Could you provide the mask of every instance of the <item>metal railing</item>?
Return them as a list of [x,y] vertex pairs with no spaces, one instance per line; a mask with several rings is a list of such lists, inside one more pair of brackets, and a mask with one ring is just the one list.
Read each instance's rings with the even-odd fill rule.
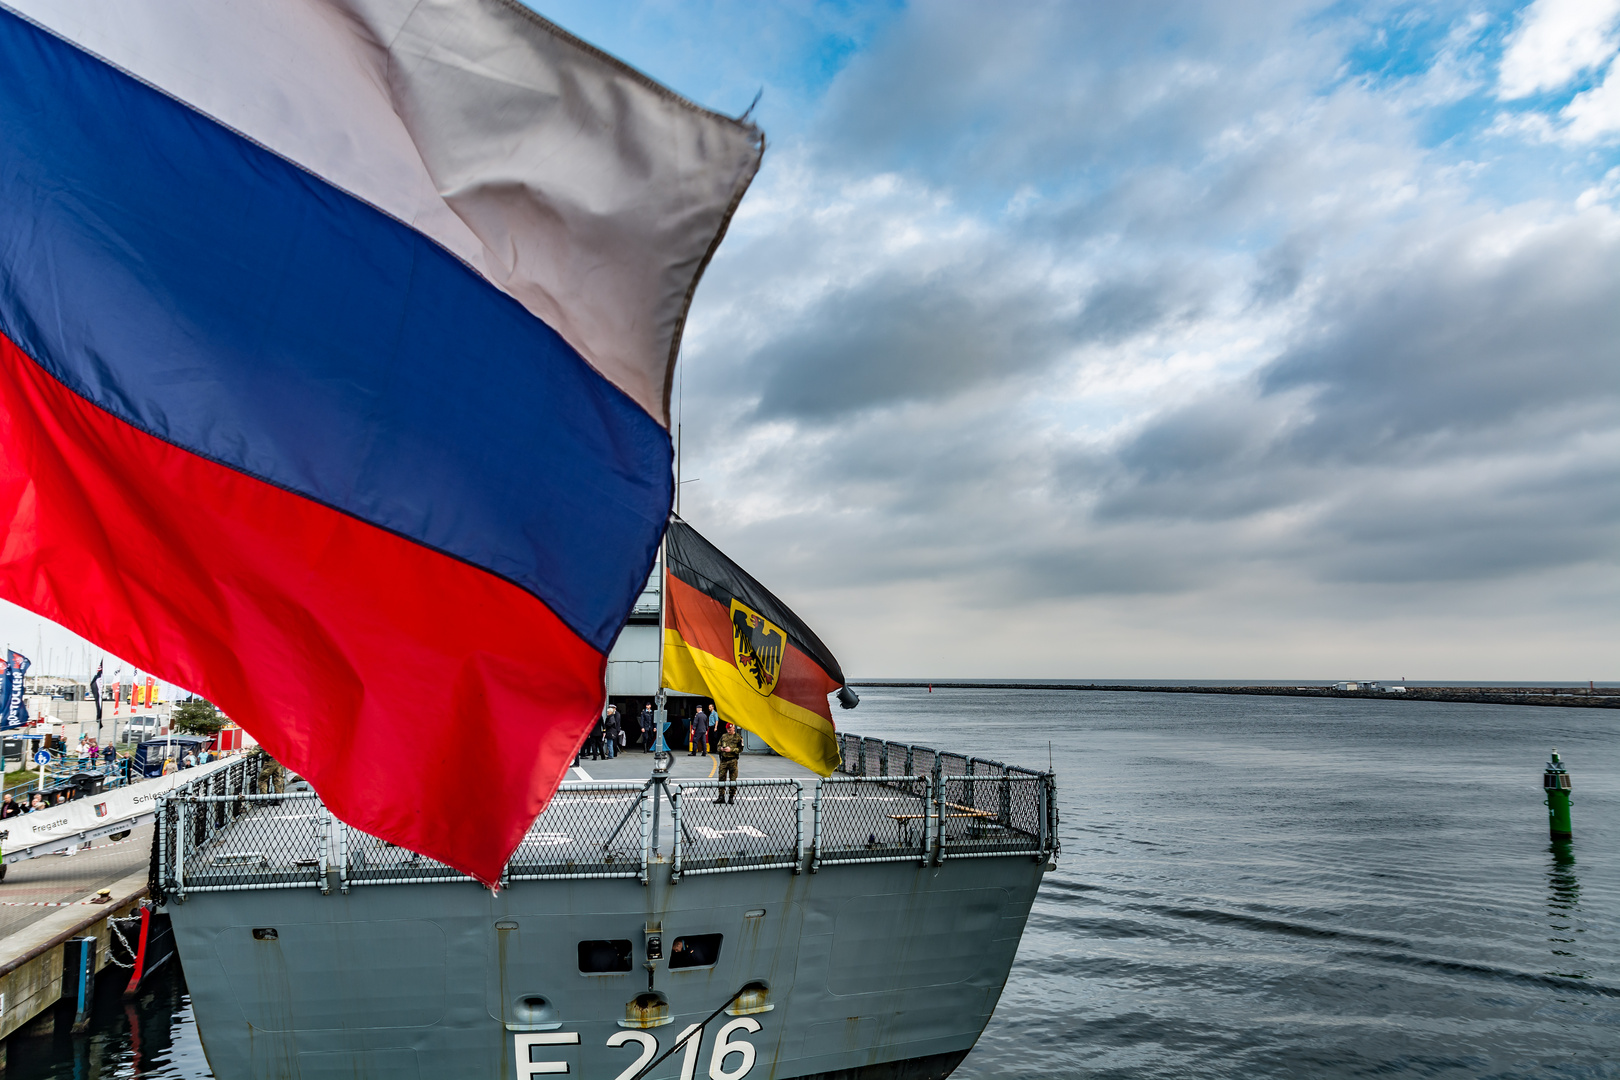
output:
[[183,899],[188,892],[227,891],[312,887],[327,891],[332,817],[314,792],[274,792],[265,755],[255,753],[242,756],[223,768],[175,788],[158,799],[154,879],[161,892]]
[[863,741],[860,736],[850,733],[840,733],[836,736],[839,748],[841,760],[839,771],[847,772],[853,775],[865,775],[862,757],[864,750]]
[[898,774],[898,770],[890,768],[888,760],[887,748],[889,744],[882,740],[874,738],[863,738],[862,743],[862,748],[866,763],[866,775],[888,775],[892,773]]
[[932,787],[928,777],[898,776],[877,780],[860,777],[836,776],[822,780],[816,791],[814,811],[814,832],[810,868],[815,873],[821,866],[872,862],[929,861],[931,853]]
[[169,870],[162,883],[164,891],[183,900],[188,892],[233,891],[314,886],[326,892],[331,815],[313,792],[286,794],[193,794],[166,797],[159,809],[158,863]]
[[[865,739],[846,733],[840,735],[841,773],[889,789],[900,788],[919,798],[929,798],[932,811],[927,823],[932,862],[951,858],[1014,855],[1053,858],[1060,852],[1054,775],[918,745]],[[823,851],[819,836],[825,829],[818,810],[818,842],[813,846],[812,869]],[[823,788],[842,779],[836,776],[822,782]],[[875,841],[877,835],[874,829],[866,835]],[[819,859],[820,864],[831,864],[832,859]]]
[[977,775],[940,778],[938,785],[938,811],[936,829],[937,859],[1023,854],[1044,857],[1046,851],[1044,799],[1046,789],[1041,777]]
[[[653,849],[659,785],[646,781],[566,782],[528,830],[504,870],[501,882],[635,878],[645,884],[659,867],[667,868],[673,882],[689,875],[776,869],[817,872],[821,867],[890,861],[938,865],[946,860],[998,856],[1056,857],[1058,818],[1053,775],[913,745],[840,734],[840,773],[807,783],[795,779],[671,780],[666,786],[674,823],[673,855],[668,862]],[[473,880],[454,868],[346,825],[333,817],[313,791],[279,792],[279,772],[257,752],[160,797],[153,881],[160,891],[182,900],[190,892],[313,887],[321,889]]]
[[641,878],[646,864],[651,802],[646,782],[595,781],[561,788],[546,809],[533,824],[508,863],[506,874],[509,881],[574,879]]
[[397,885],[430,882],[463,882],[476,880],[453,867],[338,822],[335,828],[338,849],[337,866],[343,891],[347,892],[350,887],[377,885]]
[[706,780],[673,782],[669,784],[675,829],[672,878],[675,882],[685,875],[782,868],[798,871],[803,860],[802,783],[794,778],[728,781]]

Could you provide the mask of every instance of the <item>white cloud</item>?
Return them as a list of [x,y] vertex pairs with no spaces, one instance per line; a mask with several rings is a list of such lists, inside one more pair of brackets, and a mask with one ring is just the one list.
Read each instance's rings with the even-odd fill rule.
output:
[[1620,166],[1608,171],[1601,183],[1585,190],[1578,197],[1575,204],[1578,210],[1586,210],[1598,204],[1613,201],[1620,197]]
[[[1309,669],[1400,661],[1450,674],[1602,664],[1588,637],[1612,632],[1613,617],[1580,590],[1614,596],[1620,523],[1620,388],[1611,372],[1620,224],[1602,185],[1583,202],[1479,198],[1501,172],[1495,154],[1461,162],[1425,148],[1411,114],[1459,91],[1334,78],[1339,62],[1320,38],[1280,37],[1258,60],[1233,44],[1207,4],[1164,12],[1056,4],[985,24],[975,5],[910,8],[879,49],[850,63],[806,141],[776,156],[710,273],[688,343],[688,422],[686,516],[802,611],[854,673],[1130,674]],[[1549,590],[1522,622],[1468,615],[1477,595],[1530,595]],[[1528,154],[1573,138],[1555,111],[1530,110],[1545,127]],[[1175,53],[1126,46],[1162,39],[1165,24],[1182,27]],[[1476,62],[1461,46],[1443,82],[1465,79]],[[1556,608],[1583,630],[1547,633]],[[1126,56],[1118,79],[1092,77]]]
[[1577,95],[1561,113],[1568,122],[1565,134],[1571,141],[1588,142],[1616,132],[1620,132],[1620,57],[1611,63],[1603,83]]
[[1565,86],[1583,71],[1600,66],[1617,52],[1616,23],[1620,15],[1620,0],[1537,0],[1525,10],[1521,22],[1509,38],[1501,64],[1497,97],[1506,101]]

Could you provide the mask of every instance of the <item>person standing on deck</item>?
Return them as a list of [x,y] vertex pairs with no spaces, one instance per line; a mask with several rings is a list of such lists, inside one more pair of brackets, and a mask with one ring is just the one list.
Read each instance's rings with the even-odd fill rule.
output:
[[703,705],[699,704],[692,720],[691,731],[691,738],[688,757],[707,753],[707,737],[709,718]]
[[739,759],[744,747],[743,739],[732,724],[728,723],[718,741],[719,763],[719,770],[718,774],[723,786],[718,789],[715,803],[735,802],[737,781],[739,780]]
[[652,753],[656,737],[655,726],[655,719],[652,704],[648,702],[640,714],[640,728],[642,735],[642,746],[645,753]]

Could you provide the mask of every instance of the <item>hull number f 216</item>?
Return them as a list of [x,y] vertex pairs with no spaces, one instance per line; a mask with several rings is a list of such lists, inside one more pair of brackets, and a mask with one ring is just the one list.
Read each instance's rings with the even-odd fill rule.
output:
[[[744,1080],[757,1062],[757,1048],[743,1036],[760,1032],[762,1025],[751,1017],[739,1017],[718,1028],[708,1058],[707,1080]],[[569,1073],[569,1064],[550,1048],[579,1044],[578,1032],[517,1033],[514,1037],[518,1080]],[[623,1030],[613,1034],[605,1041],[608,1048],[634,1047],[640,1052],[613,1080],[629,1080],[659,1054],[659,1041],[651,1032],[643,1030]],[[695,1031],[695,1026],[682,1031],[680,1037],[690,1036],[681,1048],[680,1080],[699,1080],[697,1069],[703,1052],[704,1033]]]

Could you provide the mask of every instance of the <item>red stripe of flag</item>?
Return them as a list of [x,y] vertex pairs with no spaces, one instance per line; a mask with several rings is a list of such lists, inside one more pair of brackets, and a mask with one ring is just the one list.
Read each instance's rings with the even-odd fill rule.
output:
[[[161,441],[95,407],[53,379],[8,340],[0,336],[0,511],[8,526],[0,567],[0,593],[169,680],[214,700],[283,763],[311,780],[340,819],[491,882],[571,763],[583,733],[576,718],[599,710],[605,657],[579,640],[534,596],[481,570]],[[451,746],[480,748],[477,784],[457,786],[453,805],[430,797],[454,765]]]

